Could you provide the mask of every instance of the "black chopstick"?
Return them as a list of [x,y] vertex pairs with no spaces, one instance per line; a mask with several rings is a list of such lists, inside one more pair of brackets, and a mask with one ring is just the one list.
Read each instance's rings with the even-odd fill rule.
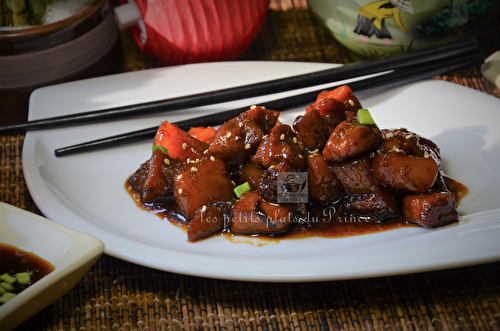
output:
[[[484,62],[484,57],[482,53],[478,51],[475,53],[420,65],[402,70],[397,70],[387,74],[381,75],[366,79],[353,82],[348,84],[355,93],[384,89],[410,83],[440,75],[457,70],[480,65]],[[135,131],[61,148],[54,150],[57,157],[89,151],[93,151],[137,142],[149,139],[153,139],[159,126],[149,128]],[[218,125],[248,110],[249,106],[244,107],[184,120],[174,123],[182,129],[187,130],[192,127],[199,126],[213,126]],[[319,93],[327,89],[333,89],[339,86],[337,85],[318,90],[270,101],[260,103],[260,105],[273,110],[283,111],[291,107],[305,104],[313,102]]]
[[466,39],[421,49],[405,53],[400,53],[388,56],[361,61],[330,69],[285,78],[209,92],[138,104],[80,113],[0,126],[0,133],[17,132],[61,127],[65,126],[86,124],[146,115],[225,102],[286,91],[328,83],[394,70],[407,68],[413,66],[476,52],[478,48],[478,44],[475,38]]

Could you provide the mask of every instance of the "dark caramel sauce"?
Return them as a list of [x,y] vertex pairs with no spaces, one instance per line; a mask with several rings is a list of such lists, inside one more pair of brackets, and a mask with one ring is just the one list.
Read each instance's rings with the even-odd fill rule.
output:
[[21,285],[17,284],[13,293],[19,293],[21,292],[47,275],[56,268],[49,262],[33,253],[22,250],[12,245],[1,243],[0,246],[0,275],[7,273],[12,276],[18,273],[25,272],[29,272],[31,275],[31,282],[26,285]]
[[[331,213],[335,207],[330,206],[325,208],[319,207],[308,215],[307,225],[297,224],[296,228],[291,232],[275,236],[259,235],[261,245],[268,239],[270,243],[274,243],[280,239],[297,239],[313,237],[332,238],[340,238],[363,235],[392,230],[405,227],[419,227],[419,226],[405,221],[399,218],[380,222],[367,217],[352,215],[344,215],[340,213]],[[141,199],[139,193],[132,188],[127,180],[125,187],[139,208],[154,214],[180,228],[186,231],[187,223],[177,214],[173,205],[159,203],[153,204],[144,203]],[[246,237],[255,239],[255,236],[235,235],[225,232],[214,235],[222,235],[236,243],[255,243],[255,240],[235,240],[234,237],[242,238]]]

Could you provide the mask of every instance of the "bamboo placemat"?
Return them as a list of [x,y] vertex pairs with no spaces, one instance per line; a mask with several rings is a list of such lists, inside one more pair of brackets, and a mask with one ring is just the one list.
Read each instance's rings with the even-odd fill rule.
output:
[[[227,281],[188,276],[155,270],[130,263],[104,255],[72,290],[19,328],[23,330],[161,330],[317,330],[500,330],[500,262],[447,270],[388,277],[309,283],[271,283]],[[306,0],[272,0],[269,14],[257,39],[239,60],[299,61],[343,63],[352,62],[348,52],[333,39],[316,21],[307,9]],[[0,153],[1,167],[0,200],[41,215],[27,189],[22,170],[21,157],[24,134],[0,135]],[[159,67],[158,63],[140,52],[127,31],[121,32],[122,72]],[[500,90],[482,77],[477,69],[469,69],[438,78],[479,90],[500,98]],[[479,38],[486,56],[500,48],[500,23],[497,17]]]

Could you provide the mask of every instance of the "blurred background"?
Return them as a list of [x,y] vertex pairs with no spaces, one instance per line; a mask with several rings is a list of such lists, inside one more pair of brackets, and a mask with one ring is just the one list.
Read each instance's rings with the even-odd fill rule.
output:
[[[197,62],[220,61],[293,61],[339,63],[345,64],[368,57],[384,55],[476,35],[486,58],[500,48],[499,23],[499,1],[445,0],[434,1],[420,0],[347,1],[337,0],[290,0],[220,1],[210,7],[208,2],[189,0],[180,5],[174,1],[158,1],[136,0],[140,18],[120,30],[115,22],[114,9],[128,3],[126,0],[82,0],[90,3],[84,15],[73,15],[81,21],[62,20],[45,27],[11,30],[0,29],[0,98],[2,102],[0,124],[22,121],[27,119],[29,95],[35,88],[68,81],[110,74]],[[481,76],[476,67],[460,75]],[[198,13],[203,6],[204,16]],[[2,4],[15,0],[2,0]]]

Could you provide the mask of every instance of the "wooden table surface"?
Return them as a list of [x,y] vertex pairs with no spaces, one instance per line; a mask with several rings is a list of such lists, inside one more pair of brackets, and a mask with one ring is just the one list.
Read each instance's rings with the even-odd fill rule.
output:
[[[481,264],[462,268],[387,277],[312,283],[271,283],[228,281],[181,275],[152,269],[103,255],[78,284],[65,295],[22,325],[18,330],[199,330],[312,330],[316,329],[357,330],[500,330],[500,263]],[[305,0],[273,0],[263,27],[253,44],[238,60],[287,61],[345,63],[353,62],[347,50],[337,43],[309,12]],[[41,214],[26,187],[21,161],[24,135],[20,134],[0,135],[1,184],[0,189],[0,200],[37,214]],[[140,52],[128,31],[120,31],[118,72],[123,72],[161,67],[159,63]],[[466,86],[500,98],[500,89],[482,77],[476,67],[435,78]],[[500,20],[497,16],[477,37],[486,56],[500,49]]]

